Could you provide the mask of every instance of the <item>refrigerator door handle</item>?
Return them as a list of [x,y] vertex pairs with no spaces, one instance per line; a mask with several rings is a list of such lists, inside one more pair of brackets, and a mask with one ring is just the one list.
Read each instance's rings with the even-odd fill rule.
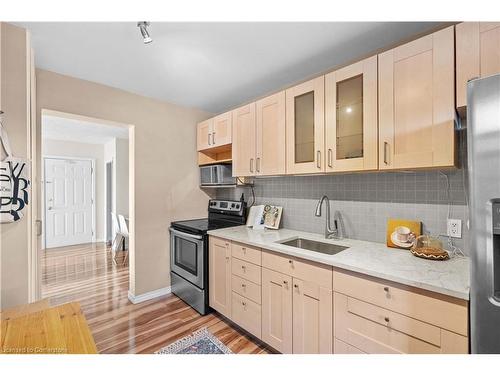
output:
[[487,271],[488,284],[489,284],[488,300],[495,306],[500,307],[500,198],[494,198],[489,201],[487,206],[488,214],[488,218],[490,218],[490,225],[487,226],[486,254],[487,264],[488,264]]

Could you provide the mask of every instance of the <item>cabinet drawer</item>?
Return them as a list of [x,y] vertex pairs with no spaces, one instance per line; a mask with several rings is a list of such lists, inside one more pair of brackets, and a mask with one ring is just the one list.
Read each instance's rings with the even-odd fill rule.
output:
[[333,270],[333,290],[349,296],[405,315],[457,333],[467,337],[468,315],[466,301],[415,289],[379,279]]
[[334,339],[334,354],[366,354],[366,353],[358,349],[353,346],[346,343],[338,339]]
[[231,244],[230,241],[220,238],[211,236],[210,237],[209,241],[214,245],[218,246],[225,247],[229,248]]
[[261,306],[252,301],[241,296],[234,292],[232,294],[232,318],[233,322],[237,324],[247,331],[255,336],[260,339],[261,337]]
[[[376,321],[361,316],[349,311],[349,297],[335,293],[334,302],[335,300],[335,323],[334,327],[335,337],[367,353],[380,354],[394,354],[398,353],[419,354],[437,354],[442,352],[440,347],[406,334],[388,325],[384,320],[384,324],[379,323],[375,312],[365,306],[357,306],[353,309],[376,320]],[[397,321],[398,327],[404,327],[408,330],[415,332],[415,330],[407,327],[400,321]],[[434,339],[433,335],[427,332],[423,334]]]
[[236,258],[232,258],[232,274],[255,283],[255,284],[261,285],[261,267],[251,263],[246,262]]
[[262,265],[267,268],[306,281],[310,281],[326,288],[331,289],[332,285],[332,267],[292,257],[280,255],[266,251],[262,251]]
[[235,275],[232,275],[232,291],[237,293],[244,297],[249,299],[256,303],[261,304],[261,286],[252,282]]
[[261,249],[233,242],[232,245],[232,256],[239,259],[261,266]]

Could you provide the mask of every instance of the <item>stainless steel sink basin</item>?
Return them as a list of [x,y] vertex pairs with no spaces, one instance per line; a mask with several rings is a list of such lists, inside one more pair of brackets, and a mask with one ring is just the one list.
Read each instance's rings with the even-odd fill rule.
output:
[[283,242],[282,244],[312,251],[329,255],[333,255],[338,253],[348,248],[348,247],[327,243],[301,238],[297,238]]

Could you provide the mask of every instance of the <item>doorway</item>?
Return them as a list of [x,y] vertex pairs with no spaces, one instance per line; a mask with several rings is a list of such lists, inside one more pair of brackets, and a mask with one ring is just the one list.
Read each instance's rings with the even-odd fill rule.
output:
[[79,244],[95,242],[95,201],[94,160],[68,158],[44,157],[44,173],[45,241],[45,249],[54,248]]

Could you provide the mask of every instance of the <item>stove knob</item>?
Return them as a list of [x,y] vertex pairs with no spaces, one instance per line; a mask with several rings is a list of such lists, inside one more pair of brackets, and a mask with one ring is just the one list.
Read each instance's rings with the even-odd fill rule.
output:
[[240,204],[236,204],[236,209],[240,210],[238,209],[240,209]]
[[231,205],[231,208],[234,208],[235,206],[235,204],[233,202]]

